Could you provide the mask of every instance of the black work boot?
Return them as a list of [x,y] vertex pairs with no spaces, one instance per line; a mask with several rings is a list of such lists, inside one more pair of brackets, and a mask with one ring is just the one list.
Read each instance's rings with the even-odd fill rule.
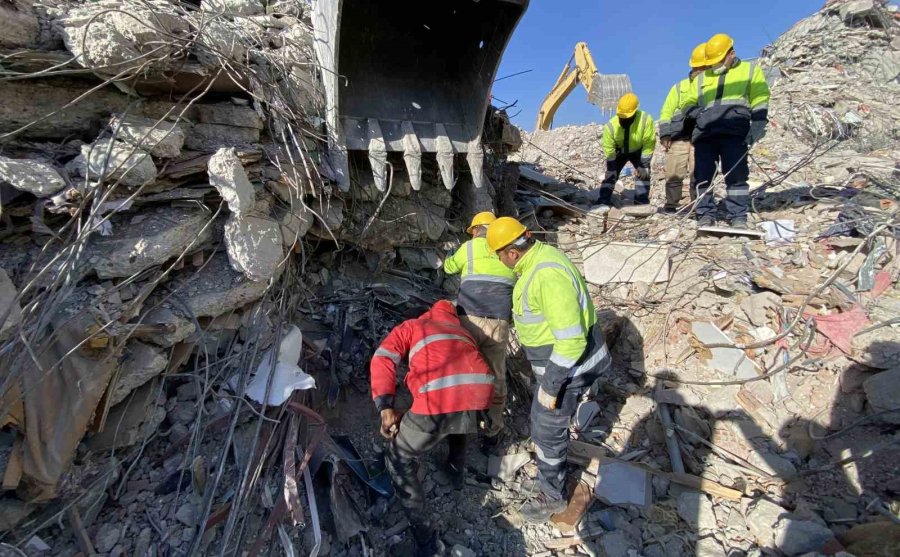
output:
[[715,226],[716,222],[714,218],[710,216],[705,216],[698,219],[698,228],[711,227]]
[[541,492],[526,502],[520,510],[520,512],[525,521],[532,524],[538,524],[547,522],[553,514],[559,513],[566,509],[567,503],[565,499],[551,499]]
[[749,229],[747,217],[737,217],[730,220],[729,224],[731,228],[740,229],[744,230]]
[[416,544],[415,557],[435,557],[441,554],[439,548],[437,531],[427,522],[411,521],[411,529],[414,540]]

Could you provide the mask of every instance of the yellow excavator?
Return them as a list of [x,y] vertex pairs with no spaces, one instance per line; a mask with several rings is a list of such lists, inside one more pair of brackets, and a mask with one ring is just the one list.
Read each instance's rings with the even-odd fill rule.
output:
[[559,107],[580,81],[587,91],[589,102],[596,105],[604,112],[614,110],[619,97],[632,90],[629,75],[622,74],[606,75],[600,74],[588,47],[585,42],[578,42],[575,47],[574,55],[568,62],[561,73],[552,89],[541,104],[536,123],[536,130],[547,130],[551,128],[554,116]]

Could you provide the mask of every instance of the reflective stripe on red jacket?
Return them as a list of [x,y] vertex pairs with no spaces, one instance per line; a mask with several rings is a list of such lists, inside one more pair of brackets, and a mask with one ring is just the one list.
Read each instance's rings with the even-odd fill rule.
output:
[[372,395],[378,410],[393,407],[395,391],[397,365],[408,358],[409,369],[404,381],[414,397],[411,412],[424,415],[432,415],[463,411],[488,409],[493,393],[493,376],[470,334],[461,326],[454,306],[449,301],[439,301],[427,312],[418,318],[406,321],[394,328],[377,349],[370,362]]

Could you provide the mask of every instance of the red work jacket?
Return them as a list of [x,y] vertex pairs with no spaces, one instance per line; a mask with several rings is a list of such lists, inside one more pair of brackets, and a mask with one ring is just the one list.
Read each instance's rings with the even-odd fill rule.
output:
[[373,356],[370,364],[372,396],[379,410],[392,407],[395,391],[397,365],[408,358],[408,372],[404,380],[413,396],[412,412],[423,415],[432,415],[473,410],[488,409],[493,393],[493,375],[470,334],[461,326],[454,306],[449,301],[439,301],[427,312],[415,319],[408,320],[395,327],[381,344]]

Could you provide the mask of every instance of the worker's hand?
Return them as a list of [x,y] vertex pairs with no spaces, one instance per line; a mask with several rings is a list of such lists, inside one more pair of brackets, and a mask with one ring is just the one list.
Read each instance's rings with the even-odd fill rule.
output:
[[537,395],[539,404],[550,410],[556,410],[557,398],[545,392],[540,386]]
[[767,122],[763,120],[758,121],[751,121],[750,128],[747,138],[747,142],[750,147],[765,137]]
[[651,178],[651,173],[649,167],[641,167],[636,170],[636,175],[637,179],[645,181],[649,181]]
[[400,423],[404,412],[400,412],[392,408],[386,408],[381,411],[381,423],[380,432],[382,436],[388,439],[393,439],[399,431]]
[[660,138],[660,142],[666,152],[668,152],[673,142],[672,138],[667,136],[668,137],[664,137]]

